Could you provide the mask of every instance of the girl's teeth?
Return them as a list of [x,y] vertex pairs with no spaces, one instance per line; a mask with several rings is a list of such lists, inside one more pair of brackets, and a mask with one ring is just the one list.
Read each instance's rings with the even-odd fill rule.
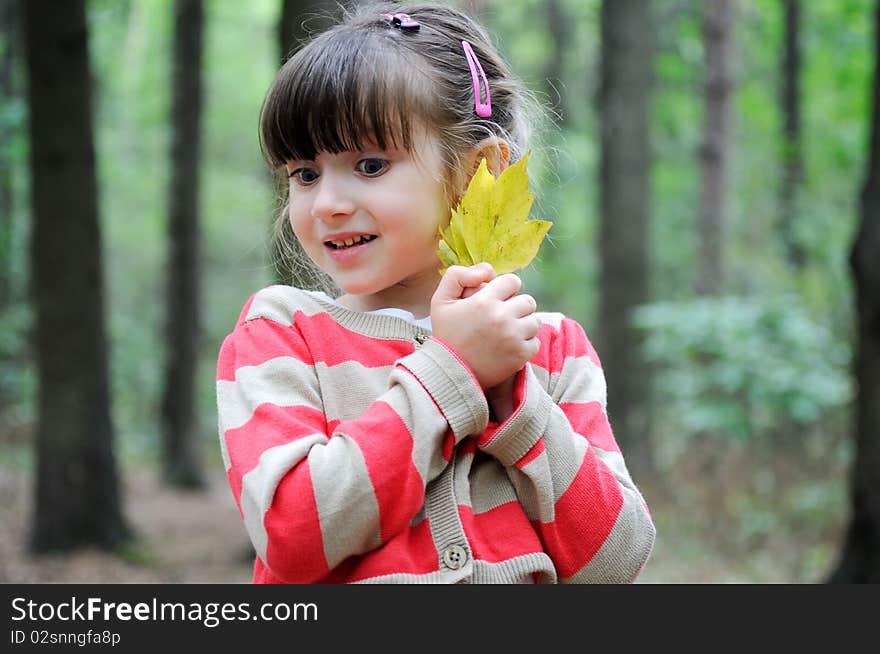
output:
[[338,248],[349,247],[355,244],[365,242],[369,242],[372,238],[359,236],[358,237],[350,238],[340,241],[331,241],[332,245]]

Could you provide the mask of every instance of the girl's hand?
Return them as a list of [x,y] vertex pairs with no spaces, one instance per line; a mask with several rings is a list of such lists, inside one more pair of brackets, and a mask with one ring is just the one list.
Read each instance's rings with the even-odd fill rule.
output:
[[515,273],[496,276],[490,264],[481,263],[470,267],[452,266],[448,268],[431,300],[432,331],[438,337],[449,343],[470,366],[484,390],[492,388],[507,380],[538,352],[539,342],[536,336],[540,328],[540,320],[535,316],[536,302],[530,295],[517,294],[521,287],[521,280]]

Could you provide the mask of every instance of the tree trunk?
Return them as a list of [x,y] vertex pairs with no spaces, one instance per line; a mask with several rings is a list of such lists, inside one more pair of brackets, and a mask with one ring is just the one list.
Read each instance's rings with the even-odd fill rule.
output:
[[130,536],[121,512],[113,444],[104,317],[101,246],[91,108],[92,86],[89,68],[88,35],[83,0],[54,1],[33,0],[24,3],[27,58],[33,228],[31,240],[31,290],[35,313],[35,345],[38,386],[36,502],[32,520],[31,548],[36,551],[63,550],[84,543],[114,548]]
[[630,465],[635,468],[650,469],[652,460],[649,438],[649,378],[639,356],[640,338],[631,325],[632,310],[647,300],[647,245],[650,154],[648,132],[650,87],[652,82],[653,30],[650,2],[643,0],[603,0],[601,8],[601,84],[598,97],[601,132],[600,175],[600,335],[600,352],[608,384],[608,409],[614,431]]
[[698,220],[698,276],[696,290],[701,295],[718,295],[724,287],[725,263],[724,248],[727,219],[727,177],[730,146],[730,121],[732,84],[730,70],[732,37],[734,17],[734,0],[710,0],[703,24],[706,70],[704,93],[703,141],[699,153],[701,180]]
[[558,123],[561,127],[568,121],[565,100],[565,88],[563,68],[564,64],[564,55],[568,52],[570,41],[570,21],[565,13],[561,0],[547,0],[546,7],[546,17],[551,46],[550,55],[545,72],[545,91],[550,101]]
[[171,164],[168,235],[169,239],[167,342],[166,384],[163,405],[164,476],[167,482],[176,487],[199,487],[203,485],[198,448],[199,440],[194,408],[195,396],[195,383],[200,335],[199,306],[199,184],[200,120],[202,97],[201,73],[203,13],[201,0],[176,0],[175,7]]
[[803,176],[803,165],[801,135],[800,75],[802,63],[800,44],[800,28],[801,6],[800,0],[783,0],[785,28],[784,45],[781,63],[781,110],[783,126],[781,161],[782,175],[780,189],[780,230],[787,260],[796,269],[802,268],[805,262],[805,253],[796,235],[795,226],[798,190]]
[[856,342],[854,368],[856,386],[855,455],[851,481],[851,517],[839,563],[829,579],[833,583],[880,583],[880,255],[880,127],[880,1],[875,8],[874,47],[875,51],[869,161],[861,194],[861,221],[850,255],[850,262],[855,284],[857,312]]

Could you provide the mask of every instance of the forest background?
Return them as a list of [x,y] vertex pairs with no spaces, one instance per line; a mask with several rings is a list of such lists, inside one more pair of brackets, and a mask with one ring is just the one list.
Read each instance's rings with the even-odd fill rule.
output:
[[[841,554],[849,518],[854,419],[855,297],[848,256],[859,224],[859,195],[865,178],[870,130],[875,2],[867,0],[699,2],[695,0],[657,0],[645,38],[651,50],[643,259],[618,262],[645,269],[646,293],[628,315],[634,367],[650,391],[633,411],[644,416],[641,440],[620,442],[658,525],[658,542],[640,583],[771,582],[813,583],[827,580]],[[159,0],[89,0],[87,7],[109,360],[111,411],[122,511],[135,537],[109,552],[87,546],[49,555],[31,553],[36,481],[37,366],[31,331],[36,315],[28,294],[32,216],[24,47],[5,37],[0,124],[0,163],[9,198],[2,211],[3,302],[0,313],[0,582],[72,581],[247,581],[251,552],[226,482],[217,442],[214,373],[218,348],[250,294],[277,279],[268,237],[277,202],[270,175],[260,157],[257,124],[262,98],[282,58],[279,45],[280,0],[204,1],[198,200],[200,328],[193,403],[198,485],[178,489],[163,476],[162,405],[166,384],[169,189],[172,185],[172,92],[175,2]],[[552,109],[529,167],[538,198],[532,216],[554,221],[551,237],[523,279],[542,309],[561,311],[579,320],[594,337],[610,383],[617,372],[607,326],[603,329],[603,295],[615,293],[602,259],[601,4],[598,0],[486,0],[464,4],[478,13],[523,81]],[[705,81],[712,66],[726,79],[726,123],[717,141],[705,116],[715,99]],[[721,62],[707,58],[707,13],[728,7]],[[786,8],[800,6],[795,65],[786,56]],[[798,129],[792,133],[784,95],[796,76]],[[720,160],[722,185],[708,198],[705,184]],[[718,229],[706,231],[706,208],[712,208]],[[610,397],[612,427],[618,409]]]

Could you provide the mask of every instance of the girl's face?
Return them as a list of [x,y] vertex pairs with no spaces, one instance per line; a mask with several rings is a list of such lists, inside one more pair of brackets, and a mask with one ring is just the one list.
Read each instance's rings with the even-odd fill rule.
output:
[[430,298],[438,283],[440,263],[436,255],[439,224],[448,217],[449,209],[444,193],[442,157],[435,141],[423,132],[415,135],[414,153],[401,149],[380,149],[370,146],[366,150],[318,154],[315,160],[292,160],[287,162],[290,185],[290,218],[293,229],[308,256],[348,295],[342,301],[362,311],[391,306],[409,309],[417,315],[427,315]]

